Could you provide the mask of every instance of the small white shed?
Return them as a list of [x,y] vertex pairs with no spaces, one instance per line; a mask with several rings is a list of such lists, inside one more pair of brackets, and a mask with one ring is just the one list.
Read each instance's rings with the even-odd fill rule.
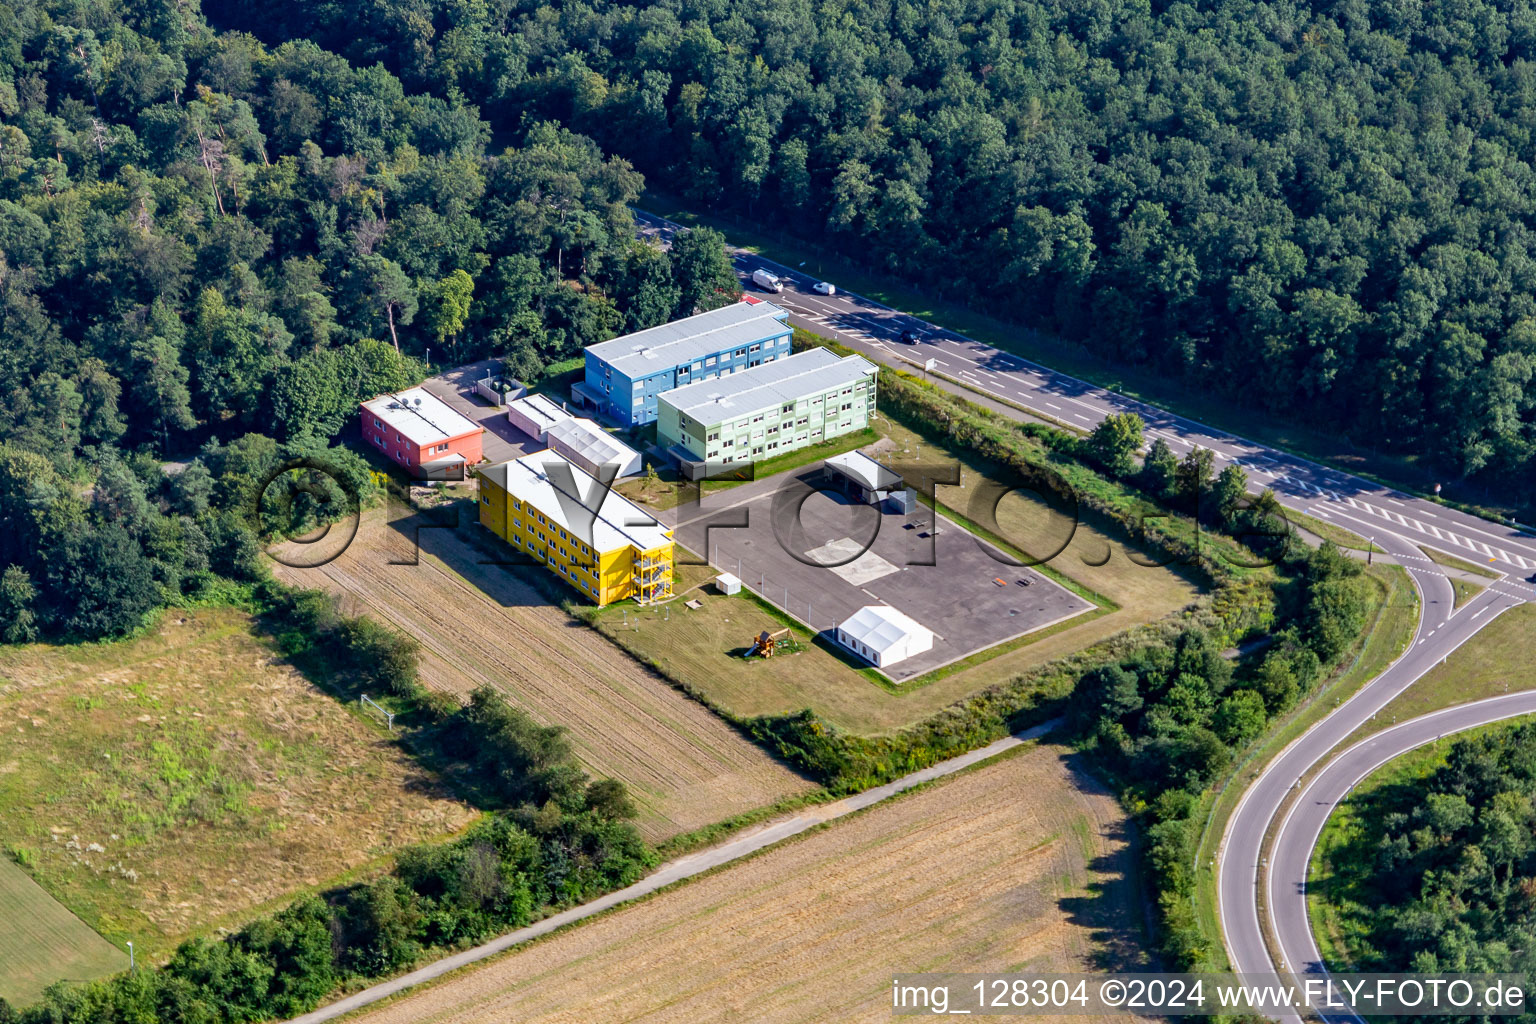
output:
[[839,642],[877,667],[884,668],[933,648],[934,634],[912,618],[890,606],[866,605],[838,626],[836,635]]
[[507,417],[511,424],[521,431],[541,441],[546,441],[548,431],[554,424],[575,418],[571,414],[545,395],[533,394],[510,402],[507,407]]
[[742,582],[736,575],[729,573],[722,573],[717,576],[716,583],[717,588],[725,595],[735,595],[740,593]]

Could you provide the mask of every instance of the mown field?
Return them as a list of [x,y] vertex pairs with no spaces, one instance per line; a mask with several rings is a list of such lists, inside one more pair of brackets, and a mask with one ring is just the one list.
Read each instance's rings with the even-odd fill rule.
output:
[[114,973],[128,966],[127,952],[104,939],[34,882],[22,868],[7,856],[0,858],[0,947],[0,998],[21,1007],[35,1000],[47,986],[62,979],[90,980]]
[[1124,818],[1111,795],[1076,773],[1062,748],[1032,747],[844,820],[740,863],[557,935],[355,1018],[368,1024],[468,1024],[481,1021],[574,1022],[641,1020],[654,1024],[728,1020],[736,1022],[888,1021],[891,975],[899,971],[1074,971],[1130,968],[1140,964],[1139,897],[1127,871],[1131,863]]
[[[250,616],[229,607],[169,612],[141,637],[115,643],[4,648],[0,660],[0,849],[71,911],[117,946],[132,939],[141,958],[155,959],[187,936],[238,923],[303,891],[369,868],[403,846],[457,832],[476,814],[391,743],[385,729],[316,689],[251,632]],[[10,927],[0,927],[0,992],[9,973],[27,971],[4,947],[26,941]]]
[[624,780],[641,811],[637,823],[648,840],[660,841],[813,789],[812,783],[786,768],[705,708],[563,610],[529,579],[542,567],[487,564],[513,555],[475,521],[476,505],[465,502],[448,510],[461,513],[458,527],[411,530],[408,520],[390,525],[384,509],[368,511],[352,544],[337,558],[318,568],[275,567],[280,577],[295,585],[323,588],[341,595],[350,612],[365,612],[418,638],[422,642],[421,676],[428,687],[462,695],[490,682],[542,723],[567,727],[577,754],[590,773]]
[[[814,645],[809,630],[795,629],[807,649],[786,659],[744,661],[739,655],[759,630],[780,628],[788,622],[746,596],[727,597],[702,584],[714,574],[684,566],[677,591],[693,588],[703,607],[686,610],[676,601],[669,609],[606,609],[595,618],[598,627],[620,644],[735,714],[747,716],[791,712],[810,706],[829,721],[856,732],[877,733],[901,728],[1000,680],[1068,654],[1135,625],[1160,618],[1198,601],[1202,590],[1177,567],[1151,567],[1132,561],[1133,545],[1114,527],[1067,519],[1037,499],[1015,491],[994,507],[972,500],[986,479],[976,466],[960,464],[960,484],[938,487],[938,499],[1019,550],[1035,553],[1058,578],[1103,599],[1106,610],[1083,615],[899,686],[885,686],[835,651]],[[883,440],[868,449],[890,464],[934,467],[951,457],[883,415],[876,423]]]

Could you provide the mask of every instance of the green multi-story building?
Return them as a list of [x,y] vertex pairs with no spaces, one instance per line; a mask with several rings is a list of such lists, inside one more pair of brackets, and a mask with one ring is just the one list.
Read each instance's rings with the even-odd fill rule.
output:
[[658,441],[682,462],[685,470],[694,476],[705,466],[757,461],[867,427],[875,412],[877,366],[860,356],[839,357],[828,349],[819,347],[731,374],[663,392],[658,399]]

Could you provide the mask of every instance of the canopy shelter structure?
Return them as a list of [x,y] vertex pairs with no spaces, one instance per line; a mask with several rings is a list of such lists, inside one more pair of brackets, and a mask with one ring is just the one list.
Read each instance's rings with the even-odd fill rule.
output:
[[856,450],[828,458],[824,463],[824,472],[831,483],[856,503],[877,505],[903,490],[903,481],[900,475],[881,465],[863,452]]

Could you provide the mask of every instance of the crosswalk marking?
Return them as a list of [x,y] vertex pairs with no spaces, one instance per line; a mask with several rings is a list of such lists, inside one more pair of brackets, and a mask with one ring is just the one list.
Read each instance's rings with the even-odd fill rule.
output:
[[[1411,528],[1422,534],[1431,535],[1438,540],[1445,541],[1475,553],[1480,553],[1486,558],[1524,569],[1534,568],[1536,564],[1522,556],[1449,531],[1443,531],[1435,526],[1349,496],[1341,497],[1331,492],[1327,492],[1340,503],[1386,521]],[[1288,477],[1282,475],[1276,479],[1291,482]],[[1320,490],[1309,484],[1305,485],[1314,490]]]

